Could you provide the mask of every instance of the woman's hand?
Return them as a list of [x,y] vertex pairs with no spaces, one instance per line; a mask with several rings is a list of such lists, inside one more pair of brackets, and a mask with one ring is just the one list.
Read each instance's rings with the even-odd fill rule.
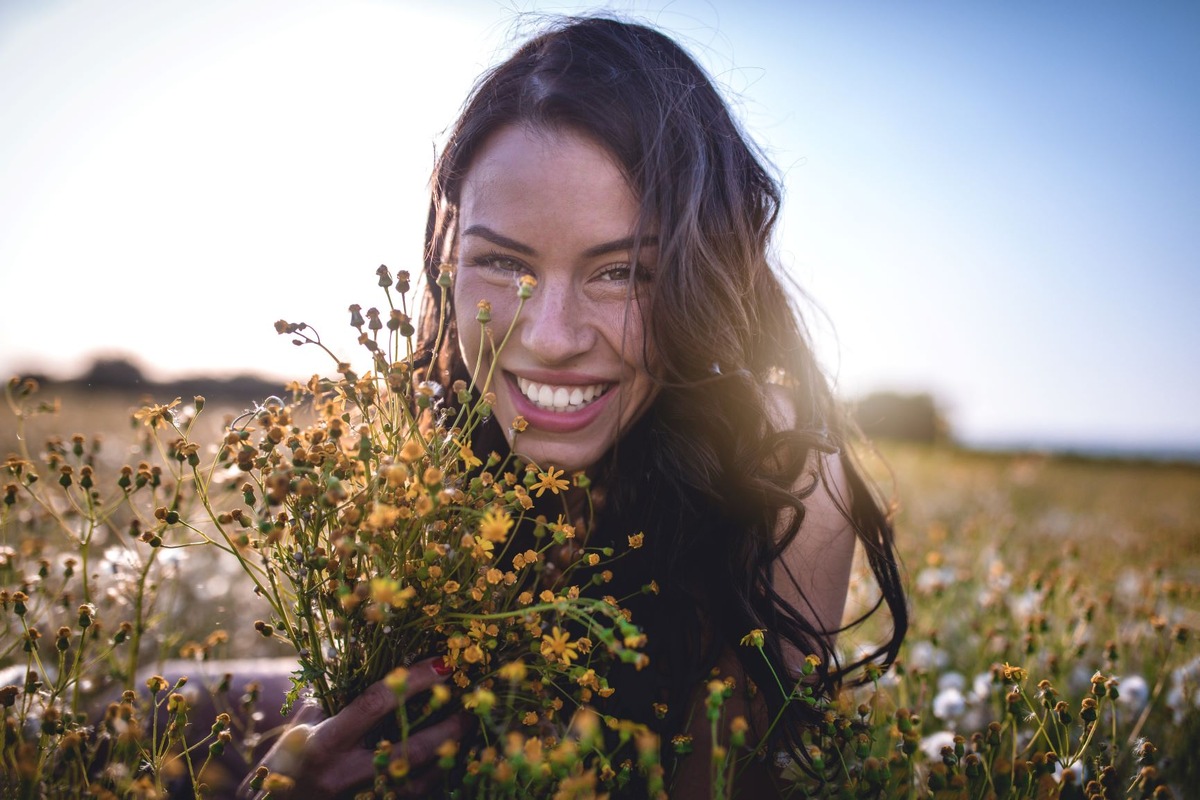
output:
[[[334,716],[325,718],[318,704],[310,698],[293,716],[294,721],[240,786],[238,796],[244,798],[258,798],[262,793],[250,787],[256,773],[265,767],[269,774],[285,777],[291,785],[281,790],[273,787],[272,796],[301,800],[320,800],[337,797],[370,783],[375,775],[374,752],[363,745],[364,738],[374,725],[396,710],[399,702],[396,692],[381,680],[374,684]],[[410,734],[404,745],[393,745],[393,755],[407,758],[411,772],[421,776],[409,782],[409,789],[414,796],[424,796],[440,778],[436,770],[419,771],[437,760],[437,750],[445,741],[461,739],[467,723],[462,715],[456,715]],[[450,672],[439,657],[417,662],[409,669],[405,699],[415,696],[445,679]]]

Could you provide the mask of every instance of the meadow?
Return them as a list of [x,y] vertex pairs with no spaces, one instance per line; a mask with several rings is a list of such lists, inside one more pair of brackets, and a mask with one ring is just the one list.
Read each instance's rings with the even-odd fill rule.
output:
[[[819,779],[792,764],[798,795],[830,797],[1200,797],[1200,653],[1193,634],[1200,625],[1200,466],[1028,454],[981,453],[940,446],[879,441],[859,455],[895,508],[896,536],[907,574],[912,610],[912,626],[897,666],[828,704],[828,727],[813,734],[810,750]],[[2,518],[0,568],[4,621],[0,628],[0,687],[8,722],[4,742],[5,796],[41,796],[21,770],[20,747],[30,748],[28,725],[43,751],[66,753],[72,725],[48,726],[19,695],[51,694],[78,712],[81,698],[132,661],[129,655],[97,657],[93,675],[69,690],[50,669],[33,681],[27,620],[13,617],[16,593],[68,586],[80,558],[84,574],[100,565],[99,604],[128,609],[134,604],[149,623],[137,648],[142,667],[180,656],[194,660],[290,654],[285,644],[254,633],[255,618],[268,615],[225,552],[197,548],[156,550],[155,570],[138,573],[151,590],[139,594],[135,572],[146,562],[123,553],[137,542],[118,534],[116,516],[97,528],[85,557],[15,510]],[[37,396],[58,411],[32,416],[21,434],[34,462],[48,449],[61,454],[51,465],[88,461],[110,483],[124,465],[163,455],[131,416],[147,399],[109,392],[43,393]],[[194,441],[211,443],[196,458],[212,459],[227,424],[245,408],[211,404],[192,433]],[[19,450],[17,417],[0,409],[0,455]],[[59,662],[82,648],[81,632],[59,633]],[[855,578],[849,613],[873,601],[872,586]],[[10,458],[3,480],[7,499],[25,490]],[[80,591],[64,589],[57,604],[75,616]],[[154,796],[145,780],[124,796]],[[847,649],[866,644],[870,631],[842,642]],[[738,796],[735,782],[723,784],[722,796]],[[114,619],[103,634],[114,639]],[[150,748],[163,765],[169,756]]]

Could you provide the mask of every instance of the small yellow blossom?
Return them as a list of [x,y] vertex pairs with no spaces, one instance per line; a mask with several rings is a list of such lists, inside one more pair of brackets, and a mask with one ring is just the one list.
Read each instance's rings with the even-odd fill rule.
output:
[[408,602],[415,596],[416,592],[412,585],[401,588],[398,582],[392,579],[384,577],[379,577],[371,580],[370,588],[372,600],[378,603],[385,604],[400,608],[406,607]]
[[477,467],[482,466],[482,461],[475,455],[470,447],[464,445],[460,450],[460,457],[464,463],[464,465],[468,470]]
[[765,629],[757,628],[752,630],[740,640],[740,645],[760,648],[764,647],[765,642]]
[[640,532],[636,534],[628,536],[628,544],[631,549],[637,549],[642,547],[644,542],[644,532]]
[[578,658],[578,654],[575,644],[569,642],[569,634],[555,625],[550,633],[542,637],[541,655],[549,661],[557,661],[569,666],[572,660]]
[[1007,661],[1000,668],[1005,679],[1017,682],[1023,681],[1027,678],[1028,672],[1023,668],[1018,666],[1010,665]]
[[462,702],[464,708],[477,710],[481,714],[488,714],[497,701],[494,693],[487,689],[483,688],[479,688],[474,691],[464,696]]
[[396,507],[381,503],[375,506],[372,510],[366,521],[366,525],[369,529],[378,531],[388,529],[392,527],[400,517],[400,510]]
[[565,471],[551,467],[547,472],[538,472],[538,481],[533,484],[531,488],[536,490],[536,496],[541,497],[543,493],[547,490],[556,495],[569,487],[569,482],[561,478]]
[[422,445],[411,439],[404,443],[400,451],[399,456],[403,461],[410,462],[414,461],[420,457],[423,452]]
[[472,556],[476,559],[482,561],[490,560],[493,555],[494,546],[492,542],[480,536],[474,536],[472,543]]
[[408,670],[403,667],[397,667],[385,676],[385,684],[394,691],[393,692],[402,698],[406,691],[409,674]]
[[513,525],[513,521],[509,514],[502,509],[488,509],[481,520],[479,526],[480,533],[484,539],[497,543],[502,543],[506,541],[509,531]]
[[503,679],[512,683],[518,683],[524,680],[527,674],[527,668],[523,661],[518,660],[503,665],[498,671],[499,676]]
[[413,509],[418,516],[425,516],[433,510],[433,501],[428,494],[422,494],[414,500]]

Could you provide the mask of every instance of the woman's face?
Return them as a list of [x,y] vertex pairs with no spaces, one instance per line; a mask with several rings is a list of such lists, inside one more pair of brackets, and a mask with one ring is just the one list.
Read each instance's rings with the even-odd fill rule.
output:
[[[482,356],[478,386],[493,366],[494,414],[506,430],[518,415],[529,423],[522,433],[507,432],[515,451],[545,469],[551,466],[570,471],[591,467],[650,405],[656,390],[642,360],[644,331],[635,291],[648,292],[656,253],[652,237],[643,237],[636,289],[632,278],[633,234],[639,210],[637,199],[608,151],[576,133],[508,126],[491,135],[467,172],[461,191],[454,296],[462,354],[470,370]],[[517,281],[526,274],[538,282],[494,364],[475,317],[478,301],[489,300],[493,311],[489,328],[497,348],[518,309]]]

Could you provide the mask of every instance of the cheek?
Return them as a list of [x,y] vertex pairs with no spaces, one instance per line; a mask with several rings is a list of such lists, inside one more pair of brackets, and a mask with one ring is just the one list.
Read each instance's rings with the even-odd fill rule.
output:
[[641,312],[636,305],[629,309],[628,317],[618,316],[614,323],[615,337],[613,341],[621,354],[622,360],[640,370],[646,370],[653,361],[654,349],[647,337],[647,332]]
[[471,276],[464,277],[455,284],[453,296],[457,331],[460,350],[469,368],[473,367],[482,348],[484,352],[490,352],[491,347],[483,347],[485,328],[478,320],[480,300],[487,300],[490,304],[490,319],[485,329],[497,343],[502,339],[516,311],[515,290],[511,292],[504,291],[489,283]]

